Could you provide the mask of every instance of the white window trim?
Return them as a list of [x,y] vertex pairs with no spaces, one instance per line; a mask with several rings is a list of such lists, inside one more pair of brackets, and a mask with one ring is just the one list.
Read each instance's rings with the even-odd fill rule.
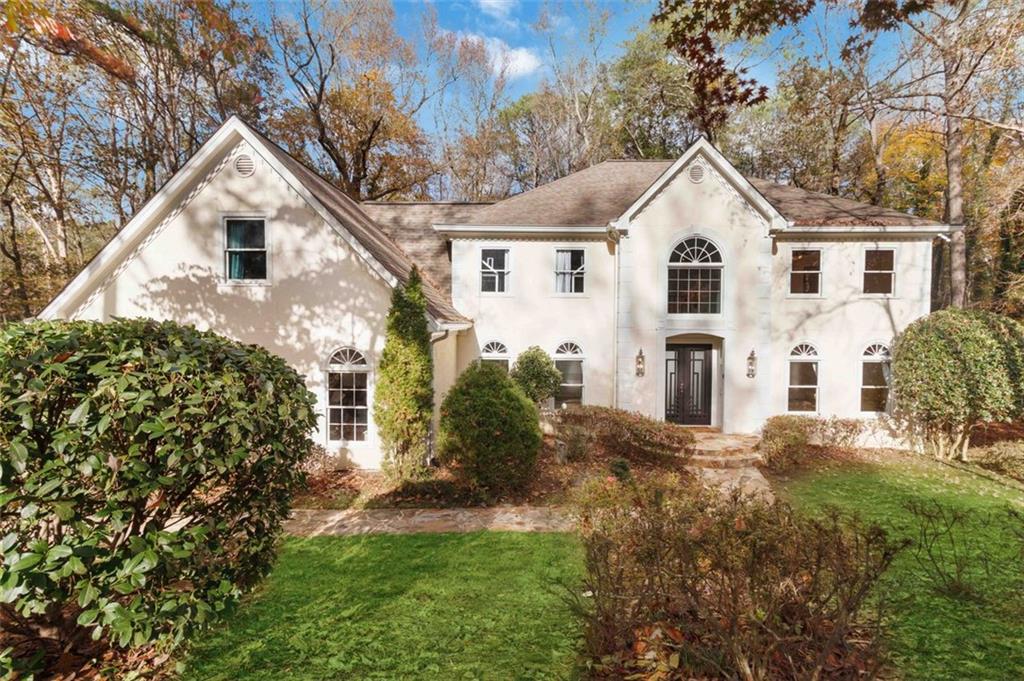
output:
[[[513,264],[512,249],[507,245],[481,245],[477,250],[477,276],[476,287],[479,295],[485,297],[510,297],[512,294],[512,278]],[[505,282],[505,290],[491,292],[483,291],[483,250],[502,250],[506,251]]]
[[[786,291],[786,297],[794,299],[819,299],[824,297],[824,289],[825,251],[823,247],[819,246],[802,246],[794,245],[789,247],[788,251],[787,270],[785,283]],[[818,275],[819,289],[817,293],[796,293],[792,292],[792,275],[796,273],[793,269],[793,255],[795,251],[817,251],[819,254],[819,266]]]
[[[481,346],[480,359],[488,361],[504,361],[506,365],[506,370],[511,370],[511,354],[509,353],[507,344],[500,341],[492,340],[486,342]],[[505,348],[505,352],[503,353],[484,352],[483,349],[494,342]]]
[[[725,263],[727,258],[724,250],[716,240],[701,233],[689,233],[676,240],[668,251],[668,256],[665,261],[663,286],[662,291],[665,314],[668,319],[684,320],[720,319],[724,317],[727,280]],[[668,270],[674,268],[680,269],[685,268],[717,268],[721,270],[719,297],[719,312],[691,313],[673,313],[668,311]],[[672,253],[685,241],[695,237],[704,239],[712,244],[717,250],[722,259],[721,263],[671,263]]]
[[[568,383],[560,383],[559,390],[563,386],[580,387],[580,405],[586,404],[586,366],[585,355],[580,344],[573,340],[564,340],[559,342],[553,355],[553,361],[579,361],[581,364],[580,370],[582,381],[580,384]],[[566,344],[572,344],[579,348],[581,352],[577,354],[565,354],[557,352],[557,348]],[[556,409],[562,406],[555,403]]]
[[[587,272],[588,259],[587,248],[576,245],[558,245],[554,247],[554,265],[553,269],[554,277],[554,296],[560,297],[582,298],[587,297],[589,290]],[[558,277],[561,273],[558,269],[558,255],[559,251],[578,251],[583,252],[583,265],[581,274],[583,275],[583,291],[562,292],[558,290]],[[565,273],[572,275],[573,270]]]
[[[372,415],[375,385],[375,374],[370,354],[354,345],[344,345],[332,349],[327,355],[327,359],[323,367],[323,383],[322,396],[324,408],[324,436],[325,444],[329,447],[342,447],[348,449],[367,448],[375,446],[376,437],[375,426]],[[331,439],[330,434],[330,408],[329,399],[330,383],[329,374],[348,372],[367,373],[367,429],[365,438],[360,440]],[[331,364],[331,359],[338,352],[349,347],[361,353],[366,361],[366,365],[341,365]]]
[[[869,416],[877,417],[888,413],[888,406],[892,397],[891,372],[891,351],[890,344],[880,341],[871,341],[863,346],[864,348],[861,353],[859,368],[860,372],[859,381],[859,388],[857,396],[859,413],[863,416]],[[882,411],[865,411],[860,408],[864,387],[878,389],[881,386],[864,386],[864,379],[863,364],[868,363],[888,363],[890,366],[890,382],[886,384],[887,394],[886,409]],[[888,354],[888,360],[880,359],[876,356],[869,357],[864,354],[866,350],[875,345],[879,345],[885,347]]]
[[[858,287],[862,298],[874,299],[889,299],[898,297],[898,268],[899,250],[897,246],[893,245],[879,246],[864,245],[862,248],[860,263]],[[864,276],[868,272],[866,259],[868,251],[891,251],[893,255],[892,284],[892,289],[890,293],[867,293],[864,289]],[[881,272],[876,269],[871,272]]]
[[[273,279],[273,259],[271,222],[266,213],[221,213],[221,271],[220,284],[225,286],[256,287],[271,286]],[[227,224],[228,220],[260,219],[264,222],[264,237],[267,266],[265,279],[231,279],[228,274],[228,247]]]
[[[790,345],[787,355],[786,374],[786,390],[785,394],[786,406],[785,413],[800,415],[821,414],[822,364],[824,359],[818,349],[818,345],[808,341],[798,341]],[[790,380],[790,365],[794,363],[812,363],[818,365],[817,374],[817,385],[813,386],[807,385],[791,385]],[[791,388],[811,388],[815,388],[815,407],[813,411],[797,410],[791,410],[789,404],[789,392]],[[816,355],[798,356],[792,356],[792,350],[801,345],[807,345],[815,350]]]

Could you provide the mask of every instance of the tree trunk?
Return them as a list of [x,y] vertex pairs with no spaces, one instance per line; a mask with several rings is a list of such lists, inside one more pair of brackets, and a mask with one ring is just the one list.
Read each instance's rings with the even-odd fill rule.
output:
[[956,96],[953,92],[956,84],[953,77],[956,67],[948,58],[944,60],[945,100],[945,155],[947,175],[946,208],[946,221],[954,230],[951,235],[950,252],[950,304],[955,307],[964,307],[967,302],[967,247],[964,229],[963,206],[963,132],[961,119],[952,114],[959,113],[956,101]]

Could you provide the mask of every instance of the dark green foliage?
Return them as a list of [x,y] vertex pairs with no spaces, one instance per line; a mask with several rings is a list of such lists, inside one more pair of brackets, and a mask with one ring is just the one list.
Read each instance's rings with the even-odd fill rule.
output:
[[893,389],[898,415],[939,458],[964,457],[972,429],[983,422],[1011,419],[1024,413],[1024,401],[1020,384],[1024,333],[1020,325],[1007,318],[988,312],[949,309],[934,313],[911,324],[897,340],[893,350]]
[[629,463],[626,459],[620,458],[614,458],[609,464],[609,472],[621,483],[627,483],[632,482],[633,478]]
[[444,400],[441,409],[439,448],[442,461],[457,466],[459,473],[487,491],[497,493],[516,490],[524,486],[533,471],[542,439],[537,408],[500,367],[476,362],[463,372]]
[[692,454],[695,438],[691,431],[679,425],[653,419],[638,413],[606,407],[586,405],[572,407],[559,413],[562,427],[579,427],[589,432],[597,445],[603,449],[606,454],[634,462],[662,457],[686,457]]
[[374,401],[374,418],[384,455],[384,471],[395,481],[422,479],[426,475],[430,428],[433,411],[433,366],[425,300],[420,275],[414,267],[406,284],[394,288],[387,324],[387,336],[380,363]]
[[653,485],[633,485],[604,480],[590,482],[579,495],[578,519],[586,554],[587,579],[577,608],[585,627],[586,651],[600,678],[722,679],[783,679],[856,678],[879,663],[880,620],[871,609],[885,599],[884,595],[870,594],[906,542],[892,540],[881,527],[862,524],[832,512],[819,517],[799,514],[786,504],[683,485],[676,479]]
[[118,646],[138,646],[153,642],[173,643],[229,606],[269,571],[277,538],[311,446],[308,434],[315,426],[314,398],[294,369],[268,351],[169,322],[120,320],[105,324],[88,322],[10,324],[0,335],[0,581],[0,616],[4,630],[18,641],[19,654],[42,649],[47,663],[95,653],[90,637]]
[[541,348],[537,346],[531,346],[519,355],[510,371],[510,376],[534,403],[541,403],[557,394],[562,378],[561,373],[556,367],[550,356]]

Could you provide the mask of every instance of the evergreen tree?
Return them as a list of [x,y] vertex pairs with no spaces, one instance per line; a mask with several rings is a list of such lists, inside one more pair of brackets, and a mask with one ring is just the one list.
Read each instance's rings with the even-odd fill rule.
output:
[[384,456],[384,470],[393,480],[410,480],[424,477],[427,472],[428,442],[433,410],[433,371],[429,329],[427,324],[426,303],[418,270],[414,268],[404,286],[400,285],[394,289],[387,321],[386,340],[380,363],[374,403],[374,415]]

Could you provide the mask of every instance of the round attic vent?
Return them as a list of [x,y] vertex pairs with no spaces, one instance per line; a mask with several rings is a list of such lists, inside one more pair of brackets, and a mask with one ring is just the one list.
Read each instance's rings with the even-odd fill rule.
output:
[[239,175],[243,177],[247,177],[253,174],[255,169],[255,163],[253,158],[249,155],[245,154],[240,154],[234,161],[234,168]]
[[703,181],[705,174],[705,170],[703,166],[694,164],[689,167],[688,174],[690,181],[694,183],[699,183]]

